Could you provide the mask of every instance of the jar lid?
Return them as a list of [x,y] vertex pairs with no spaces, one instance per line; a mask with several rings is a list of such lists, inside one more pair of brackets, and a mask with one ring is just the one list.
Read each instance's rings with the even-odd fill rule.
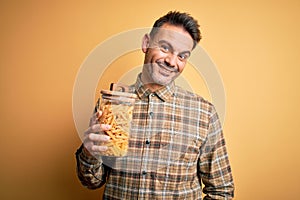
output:
[[116,91],[106,90],[101,90],[100,93],[104,95],[111,96],[116,96],[130,98],[137,98],[137,95],[133,93],[123,92]]

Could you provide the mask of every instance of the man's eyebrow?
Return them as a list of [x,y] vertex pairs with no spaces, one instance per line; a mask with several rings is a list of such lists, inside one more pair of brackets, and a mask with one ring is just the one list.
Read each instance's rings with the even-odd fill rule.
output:
[[174,48],[173,47],[168,41],[164,40],[162,40],[158,41],[159,44],[166,43],[173,51]]
[[180,54],[189,54],[189,57],[191,55],[191,51],[187,50],[179,53]]
[[[175,49],[173,47],[168,41],[164,40],[159,40],[158,43],[160,44],[165,43],[173,50]],[[185,50],[187,51],[178,52],[178,54],[183,54],[188,53],[190,56],[191,52],[190,50]]]

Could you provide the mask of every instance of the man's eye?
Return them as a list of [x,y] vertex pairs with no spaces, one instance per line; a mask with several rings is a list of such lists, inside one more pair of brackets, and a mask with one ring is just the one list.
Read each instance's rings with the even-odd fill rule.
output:
[[170,50],[168,46],[164,45],[161,45],[160,48],[163,52],[169,52],[169,50]]
[[185,60],[190,56],[187,54],[179,54],[178,56],[180,60]]

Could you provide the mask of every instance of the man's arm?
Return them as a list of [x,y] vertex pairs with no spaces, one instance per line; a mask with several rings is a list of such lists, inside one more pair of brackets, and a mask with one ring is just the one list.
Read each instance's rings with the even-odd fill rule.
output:
[[199,175],[204,185],[203,192],[207,195],[203,198],[206,200],[213,199],[232,199],[234,195],[234,185],[230,166],[223,133],[221,125],[217,114],[214,107],[212,105],[210,114],[207,139],[204,143],[201,148],[199,163],[198,167],[199,171]]
[[88,152],[87,151],[83,145],[81,145],[81,147],[77,150],[76,154],[77,170],[77,174],[79,179],[84,186],[90,189],[95,189],[100,187],[104,185],[105,184],[109,174],[110,168],[104,165],[103,164],[101,158],[96,158],[93,156]]
[[100,187],[105,184],[109,174],[110,168],[103,164],[102,159],[99,155],[103,151],[107,150],[107,146],[102,146],[96,145],[100,143],[108,141],[110,139],[108,135],[103,134],[103,131],[109,130],[111,126],[103,124],[99,124],[99,120],[100,116],[101,118],[102,112],[97,110],[90,119],[89,128],[85,131],[84,136],[83,143],[76,153],[77,170],[77,174],[79,179],[84,186],[91,189],[95,189]]

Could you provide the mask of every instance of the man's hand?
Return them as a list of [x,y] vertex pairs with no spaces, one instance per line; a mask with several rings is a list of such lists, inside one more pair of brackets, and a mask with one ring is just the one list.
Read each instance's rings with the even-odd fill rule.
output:
[[106,142],[109,141],[110,137],[105,134],[104,131],[111,129],[110,125],[104,124],[99,124],[99,118],[101,117],[102,113],[102,112],[98,110],[98,111],[94,113],[90,120],[89,127],[84,133],[84,141],[83,143],[85,148],[84,149],[85,153],[92,155],[99,155],[102,151],[106,151],[108,147],[97,145],[102,142]]

